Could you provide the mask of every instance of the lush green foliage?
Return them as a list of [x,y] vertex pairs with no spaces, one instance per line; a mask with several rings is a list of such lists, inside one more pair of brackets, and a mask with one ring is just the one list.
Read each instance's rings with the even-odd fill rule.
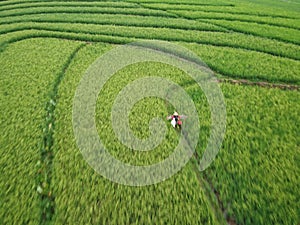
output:
[[[211,1],[187,0],[67,1],[10,0],[0,2],[0,112],[0,165],[2,178],[0,182],[0,224],[215,224],[235,223],[240,224],[299,224],[300,219],[299,202],[299,132],[299,91],[291,91],[268,88],[221,84],[227,107],[227,130],[221,151],[209,169],[202,173],[197,170],[197,157],[201,157],[205,149],[210,132],[210,109],[204,94],[186,74],[176,68],[158,63],[140,63],[124,68],[109,80],[99,95],[95,117],[99,136],[114,157],[126,163],[137,165],[146,165],[156,163],[168,157],[177,143],[179,137],[167,121],[168,133],[160,146],[149,152],[137,152],[123,146],[114,135],[110,118],[111,107],[116,96],[122,88],[135,79],[147,76],[156,75],[172,80],[184,88],[194,101],[198,111],[201,128],[196,156],[177,174],[162,183],[145,187],[129,187],[115,184],[100,176],[87,164],[75,143],[72,125],[72,114],[73,98],[78,84],[89,65],[97,58],[115,46],[137,40],[151,39],[171,41],[187,48],[194,52],[215,71],[219,78],[232,78],[300,86],[300,25],[299,6],[293,1],[288,2],[232,0],[215,0]],[[164,118],[175,109],[162,100],[157,98],[148,98],[136,103],[129,116],[131,129],[137,137],[144,138],[149,135],[148,122],[155,116]]]
[[104,7],[106,8],[100,7],[99,8],[93,7],[71,7],[73,6],[67,7],[46,7],[48,6],[40,8],[41,7],[32,7],[28,8],[16,9],[6,10],[2,12],[0,17],[16,16],[29,15],[45,13],[93,13],[122,14],[136,15],[149,16],[159,16],[174,17],[171,13],[167,13],[167,12],[148,9],[138,8],[124,8]]
[[293,28],[297,30],[299,30],[300,28],[300,24],[298,19],[275,17],[276,18],[266,16],[248,15],[239,14],[228,12],[225,11],[227,10],[222,11],[218,7],[218,11],[212,10],[206,9],[199,11],[188,11],[183,10],[179,11],[171,10],[169,11],[172,12],[187,18],[194,19],[215,19],[233,21],[254,22],[258,24],[263,24],[276,26],[289,28]]
[[48,94],[51,90],[53,81],[60,70],[65,59],[77,44],[65,41],[49,39],[46,40],[40,39],[28,40],[10,45],[0,56],[1,60],[0,74],[1,78],[0,105],[1,110],[0,119],[1,135],[0,140],[1,152],[0,162],[1,174],[0,190],[1,201],[0,220],[2,224],[12,224],[18,221],[21,224],[36,224],[40,221],[41,211],[44,206],[41,207],[37,187],[39,173],[46,177],[47,173],[41,165],[41,154],[40,150],[43,137],[43,125],[45,121],[45,104],[48,100]]
[[299,73],[300,69],[300,65],[299,61],[287,59],[271,56],[266,56],[265,54],[256,52],[251,52],[239,49],[233,49],[226,47],[210,47],[203,45],[190,44],[185,45],[196,53],[212,68],[217,72],[231,77],[242,78],[246,78],[254,80],[266,80],[276,82],[286,83],[295,84],[293,83],[299,84],[300,80]]
[[300,44],[299,35],[300,37],[300,31],[295,29],[291,29],[283,27],[269,26],[271,25],[253,23],[247,22],[234,21],[220,20],[210,20],[210,22],[217,25],[221,25],[226,28],[231,30],[248,34],[251,34],[263,37],[271,38],[282,41],[291,43]]
[[[58,223],[96,223],[104,224],[108,223],[119,224],[146,224],[153,223],[157,224],[174,223],[182,224],[193,223],[215,224],[214,217],[206,198],[199,186],[198,180],[191,163],[179,173],[169,180],[160,184],[141,188],[127,187],[111,183],[97,175],[84,161],[75,143],[72,130],[72,113],[73,95],[83,72],[103,51],[109,48],[104,45],[93,45],[87,47],[80,52],[71,65],[61,85],[59,92],[60,97],[57,109],[57,123],[55,137],[57,141],[55,146],[53,189],[57,196],[55,198],[57,213],[54,220]],[[159,64],[153,65],[145,64],[145,66],[137,65],[127,68],[107,83],[106,87],[100,95],[98,100],[97,109],[101,116],[97,113],[97,123],[100,137],[114,156],[120,160],[132,163],[143,164],[152,163],[163,158],[170,150],[174,136],[174,130],[170,129],[170,140],[159,149],[152,151],[145,156],[125,149],[115,142],[114,135],[111,130],[110,113],[111,98],[117,93],[119,88],[132,79],[137,77],[137,69],[141,77],[146,76],[160,68],[170,76],[174,73],[183,75],[180,71],[163,67]],[[148,99],[135,107],[132,113],[139,115],[132,118],[133,131],[141,122],[140,117],[158,114],[164,118],[167,112],[163,103],[155,105],[150,109],[150,103],[158,103],[155,99]],[[145,137],[148,126],[145,124],[139,134]],[[145,106],[152,114],[145,114]],[[73,182],[76,175],[78,182]]]
[[[160,25],[165,28],[154,28],[149,23],[149,27],[139,21],[139,16],[130,22],[122,21],[119,26],[105,25],[98,25],[87,23],[76,23],[68,24],[67,21],[54,24],[55,23],[46,23],[42,22],[36,23],[31,22],[5,25],[3,25],[0,33],[8,34],[12,32],[27,30],[51,31],[64,32],[71,34],[102,35],[110,35],[116,37],[121,37],[147,39],[155,39],[171,41],[179,41],[200,43],[221,46],[227,46],[237,48],[241,48],[258,51],[280,56],[296,59],[300,59],[300,48],[295,45],[283,43],[256,37],[239,34],[216,32],[200,32],[203,31],[223,31],[209,25],[198,23],[190,27],[178,25],[177,29],[172,29],[170,25],[164,27],[164,23]],[[137,22],[137,26],[131,27],[127,26],[135,21]],[[274,44],[278,45],[276,49],[271,48]],[[200,29],[198,31],[193,29]],[[90,36],[85,39],[88,40]]]
[[259,17],[262,19],[265,17],[272,17],[276,19],[282,18],[289,19],[298,19],[300,18],[298,13],[294,11],[275,8],[269,7],[259,6],[255,4],[251,4],[250,2],[244,3],[232,1],[227,1],[227,4],[223,1],[216,4],[211,4],[211,2],[206,4],[197,4],[197,2],[191,4],[187,3],[178,4],[162,3],[158,1],[153,3],[142,4],[145,8],[168,10],[187,10],[193,13],[199,12],[211,12],[228,14],[237,15],[243,15],[247,18],[249,16],[254,16]]
[[247,87],[226,85],[222,85],[222,89],[226,100],[228,120],[226,136],[223,147],[212,166],[205,173],[219,194],[220,198],[229,217],[236,218],[237,224],[293,224],[300,219],[299,202],[299,189],[296,184],[300,182],[299,175],[300,171],[299,162],[299,155],[300,151],[299,146],[299,104],[295,104],[299,99],[300,95],[299,92],[276,90],[270,90],[257,87]]

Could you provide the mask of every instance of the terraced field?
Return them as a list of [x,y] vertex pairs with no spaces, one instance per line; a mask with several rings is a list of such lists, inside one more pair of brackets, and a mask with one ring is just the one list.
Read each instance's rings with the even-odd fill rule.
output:
[[[300,91],[300,2],[296,0],[283,2],[214,0],[209,2],[200,0],[185,0],[69,1],[6,0],[0,2],[0,148],[0,166],[1,170],[0,191],[0,224],[300,224],[300,176],[300,125]],[[134,165],[148,165],[162,161],[171,154],[179,139],[178,134],[166,120],[168,131],[164,141],[154,150],[147,152],[139,152],[123,146],[115,136],[110,119],[113,101],[123,87],[137,79],[155,75],[172,81],[182,86],[195,103],[201,126],[199,141],[194,155],[182,170],[163,182],[147,186],[133,187],[114,183],[95,172],[84,159],[76,143],[72,121],[73,101],[77,87],[89,66],[100,56],[122,44],[148,39],[168,41],[191,50],[215,72],[226,103],[227,119],[225,138],[219,153],[209,168],[202,172],[198,169],[198,164],[207,144],[211,129],[210,107],[204,93],[185,72],[172,66],[156,62],[144,62],[131,65],[120,70],[106,83],[97,100],[95,120],[99,136],[108,148],[111,155],[123,162]],[[129,116],[131,129],[137,137],[145,138],[149,136],[149,121],[154,117],[164,118],[175,110],[162,99],[152,97],[136,103]]]

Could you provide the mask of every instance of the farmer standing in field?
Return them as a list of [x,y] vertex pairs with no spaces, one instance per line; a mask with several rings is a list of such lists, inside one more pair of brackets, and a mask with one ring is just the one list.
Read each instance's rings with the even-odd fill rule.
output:
[[179,116],[179,114],[175,111],[173,115],[167,117],[168,120],[172,119],[171,122],[171,123],[174,128],[178,127],[181,128],[182,123],[181,119],[180,121],[181,116]]

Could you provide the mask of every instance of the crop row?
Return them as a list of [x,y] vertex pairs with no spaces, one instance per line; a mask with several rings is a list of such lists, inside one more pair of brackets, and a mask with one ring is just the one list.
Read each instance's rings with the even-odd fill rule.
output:
[[176,17],[175,16],[169,13],[163,11],[155,10],[140,8],[129,8],[99,7],[58,7],[52,6],[54,7],[33,7],[21,9],[8,10],[0,13],[0,18],[15,16],[31,15],[47,13],[82,13],[80,14],[88,13],[93,14],[91,13],[98,14],[103,13],[127,15],[132,15],[151,16],[174,17]]
[[[79,23],[70,24],[58,22],[61,18],[57,18],[57,23],[20,23],[7,25],[3,25],[0,31],[2,34],[29,29],[33,29],[53,31],[57,31],[95,35],[100,34],[132,38],[158,39],[163,40],[192,42],[204,44],[209,44],[219,46],[226,46],[236,48],[242,48],[294,59],[300,59],[299,50],[298,46],[265,39],[239,34],[231,33],[209,32],[204,32],[179,29],[162,28],[140,27],[138,25],[137,18],[132,18],[129,23],[130,24],[136,23],[135,26],[127,27],[128,22],[124,21],[125,26],[113,26],[89,24],[83,24]],[[66,22],[72,18],[65,18]],[[160,26],[164,26],[164,22],[162,22]],[[200,28],[201,24],[195,24]],[[272,48],[275,44],[278,48]],[[202,29],[206,29],[205,24]]]
[[[185,73],[178,69],[158,63],[151,63],[141,63],[137,65],[132,65],[125,68],[120,72],[115,74],[106,84],[99,95],[97,107],[97,112],[101,112],[101,114],[96,115],[97,126],[99,131],[99,135],[105,146],[111,149],[110,154],[127,163],[135,165],[145,165],[157,163],[169,156],[175,148],[178,142],[176,133],[172,127],[168,126],[169,130],[166,136],[166,141],[161,143],[159,147],[149,152],[131,151],[123,146],[115,136],[110,119],[113,103],[117,96],[124,87],[136,79],[151,76],[157,76],[174,81],[184,87],[186,82],[192,82],[193,80],[188,78]],[[151,98],[147,98],[140,102],[136,103],[130,112],[129,119],[130,127],[135,135],[141,139],[148,137],[150,135],[148,126],[151,119],[155,117],[163,118],[165,120],[166,116],[173,112],[174,108],[161,99]],[[202,146],[206,144],[207,140],[201,139]],[[105,132],[101,131],[105,128]],[[203,107],[204,103],[200,105]]]
[[[233,77],[247,78],[276,82],[299,83],[299,78],[297,71],[299,71],[299,61],[277,57],[257,52],[239,49],[233,49],[228,47],[212,46],[204,46],[195,44],[189,46],[199,53],[201,58],[216,71],[221,74]],[[80,24],[45,24],[43,26],[35,24],[30,24],[26,29],[43,29],[49,31],[55,31],[49,35],[55,37],[59,34],[71,37],[75,39],[90,41],[105,41],[104,35],[106,35],[106,42],[115,43],[125,43],[136,38],[143,39],[152,39],[180,41],[201,43],[199,37],[201,34],[203,43],[212,43],[213,37],[217,40],[222,37],[224,44],[225,34],[211,33],[201,33],[178,30],[174,36],[174,30],[169,29],[141,28],[136,28],[117,26],[100,26]],[[234,34],[228,34],[228,43],[235,38]],[[235,39],[242,43],[241,39],[237,35]],[[10,34],[16,39],[15,32]],[[60,33],[56,31],[69,32],[67,33]],[[241,60],[246,63],[241,64]],[[254,38],[253,43],[256,43]],[[59,29],[59,25],[62,27]],[[18,28],[14,26],[14,29]]]
[[[0,196],[1,202],[0,221],[7,225],[18,221],[24,224],[36,224],[52,217],[54,224],[216,224],[224,223],[217,215],[204,191],[200,173],[194,169],[195,161],[189,162],[183,170],[165,182],[147,187],[127,187],[113,183],[102,177],[89,167],[76,145],[72,127],[72,109],[75,90],[86,69],[95,59],[114,46],[101,43],[88,45],[80,50],[67,69],[64,63],[80,43],[53,38],[122,44],[138,39],[155,39],[177,41],[194,51],[215,71],[224,75],[259,80],[300,84],[299,46],[270,39],[235,33],[196,31],[208,27],[224,30],[216,26],[194,21],[167,17],[163,11],[157,11],[161,17],[119,15],[54,14],[29,15],[14,17],[2,17],[1,21],[20,20],[18,24],[1,25],[1,46],[7,44],[6,49],[0,53],[1,75],[1,105],[0,125],[1,129],[0,146],[6,150],[1,152],[0,165],[4,179],[0,181]],[[234,218],[238,224],[290,224],[300,220],[298,206],[299,192],[296,187],[300,182],[298,161],[299,105],[294,106],[299,98],[299,92],[272,90],[255,87],[242,87],[225,84],[222,88],[227,105],[228,121],[225,142],[216,160],[205,173],[205,178],[210,182],[219,197],[228,218]],[[197,150],[200,156],[205,148],[210,129],[210,112],[205,96],[198,88],[188,86],[190,81],[182,71],[157,63],[143,63],[133,65],[118,72],[106,85],[99,95],[95,119],[100,137],[109,149],[109,153],[123,162],[138,165],[146,165],[160,161],[169,155],[177,141],[177,135],[166,121],[169,127],[166,139],[157,149],[149,152],[139,152],[123,147],[115,137],[110,120],[111,106],[116,95],[123,86],[134,79],[150,75],[162,76],[180,83],[195,101],[202,129]],[[168,108],[162,100],[151,97],[138,103],[130,113],[130,127],[138,137],[143,138],[149,136],[148,123],[154,115],[164,119],[174,108]],[[55,131],[50,134],[55,141],[46,145],[55,156],[49,162],[41,160],[45,130],[53,128],[47,119],[55,119]],[[45,112],[45,103],[52,99],[53,83],[58,89],[56,107]],[[40,200],[39,193],[51,197],[51,203]],[[106,24],[113,25],[114,20],[122,26],[98,25],[106,20]],[[116,7],[115,11],[129,11],[135,9],[120,9]],[[54,204],[55,210],[50,209],[46,204]],[[295,60],[282,58],[277,55],[297,59]],[[143,21],[147,21],[149,27],[145,28]],[[41,182],[41,175],[45,176],[45,182]],[[27,38],[31,40],[12,43]],[[46,39],[32,39],[35,37],[45,37]],[[145,15],[145,9],[138,9]],[[28,23],[24,23],[24,18],[28,18]],[[130,22],[135,27],[127,27]],[[74,21],[86,21],[80,24]],[[9,4],[1,1],[0,5]],[[172,20],[174,25],[167,25]],[[270,53],[276,56],[255,51]],[[162,26],[166,28],[151,28]],[[254,51],[236,48],[246,48]]]
[[[160,5],[162,4],[155,5],[151,4],[149,5],[145,4],[144,7],[152,9],[160,10],[159,6],[164,10],[168,10],[169,12],[173,12],[177,14],[185,17],[194,19],[201,18],[214,19],[237,20],[248,22],[252,22],[273,25],[299,29],[300,28],[300,24],[298,23],[298,19],[294,19],[278,17],[277,18],[265,16],[249,15],[237,14],[219,7],[201,7],[191,8],[190,6],[186,6],[182,9],[182,5],[177,6]],[[127,8],[131,9],[140,7],[138,5],[124,2],[120,3],[114,2],[97,2],[93,3],[87,2],[80,2],[76,3],[72,2],[35,2],[31,3],[24,3],[20,5],[16,6],[5,7],[1,7],[0,11],[10,12],[8,11],[11,10],[17,9],[21,10],[33,8],[45,8],[49,10],[50,7],[57,8],[65,8],[69,7],[74,8],[85,8],[83,11],[87,8],[91,8],[90,12],[93,13],[95,9],[108,8],[120,9],[122,12],[122,8]],[[191,9],[196,10],[198,11],[190,11]],[[178,9],[181,9],[179,12]]]
[[221,2],[217,0],[213,0],[209,2],[205,1],[189,0],[188,1],[184,0],[176,0],[172,1],[166,0],[140,0],[142,1],[136,0],[126,0],[126,2],[136,3],[147,4],[162,4],[175,5],[173,6],[180,5],[188,5],[192,7],[197,6],[224,6],[231,7],[235,5],[231,2],[233,1],[223,1]]
[[31,15],[16,17],[11,17],[3,19],[1,23],[3,25],[18,23],[23,22],[46,22],[59,23],[63,22],[68,23],[84,23],[88,24],[111,25],[117,25],[145,27],[160,27],[180,29],[191,30],[197,30],[220,31],[226,31],[226,29],[220,27],[215,25],[208,24],[203,22],[184,19],[170,18],[146,16],[120,15],[116,16],[117,15],[106,14],[102,15],[92,14],[87,14],[83,17],[81,17],[81,14],[45,14],[41,15],[37,15],[29,16]]
[[[178,4],[169,7],[164,8],[164,7],[160,8],[161,3],[158,6],[155,4],[140,4],[140,2],[133,3],[127,2],[116,2],[112,1],[94,2],[88,1],[83,2],[65,1],[64,2],[53,0],[51,1],[42,2],[38,1],[30,1],[12,2],[12,4],[8,4],[2,5],[0,3],[0,11],[18,9],[23,9],[33,7],[103,7],[126,8],[134,8],[143,7],[156,9],[160,10],[161,9],[170,9],[170,7],[172,7],[174,10],[181,9],[181,7],[185,7],[183,9],[189,10],[202,9],[216,9],[226,7],[231,7],[231,5],[204,4],[198,5],[185,5],[181,4],[177,5]],[[157,7],[155,8],[156,5]]]
[[[300,43],[298,38],[300,31],[289,28],[284,27],[270,26],[266,24],[259,24],[250,22],[232,21],[228,21],[227,17],[225,21],[223,15],[215,14],[210,14],[208,15],[202,12],[196,12],[192,17],[199,17],[202,19],[212,18],[211,19],[202,21],[211,23],[227,29],[259,36],[276,39],[282,41],[298,44]],[[101,13],[136,15],[151,16],[155,16],[174,17],[174,13],[183,16],[191,17],[191,16],[190,12],[182,11],[172,11],[171,14],[164,11],[160,11],[148,9],[138,8],[122,8],[118,9],[114,8],[81,7],[58,7],[55,6],[51,7],[36,8],[34,7],[23,9],[7,10],[1,13],[1,17],[5,18],[15,16],[34,15],[44,13],[77,13],[75,14],[87,13],[91,14],[96,13],[96,14]],[[216,16],[217,20],[215,18]]]
[[48,93],[51,88],[51,83],[60,70],[65,57],[70,53],[77,44],[59,40],[51,39],[44,40],[40,39],[28,40],[9,45],[5,52],[0,53],[1,69],[0,77],[1,89],[0,93],[1,101],[0,105],[1,111],[0,119],[1,135],[0,140],[1,152],[0,163],[1,169],[0,194],[1,202],[0,221],[4,224],[13,224],[17,222],[25,224],[37,224],[39,223],[44,205],[41,204],[38,186],[39,181],[38,177],[40,173],[43,177],[47,175],[41,163],[41,152],[43,137],[43,125],[45,121],[45,105],[48,100]]
[[19,2],[21,3],[16,4],[0,6],[0,11],[4,11],[18,9],[24,9],[32,7],[101,7],[108,8],[106,7],[121,8],[132,8],[139,7],[137,4],[124,2],[105,2],[75,2],[49,1],[44,2],[36,1],[30,2],[26,1]]
[[294,84],[299,84],[299,78],[300,62],[288,59],[285,59],[272,56],[267,56],[264,54],[255,52],[251,52],[239,49],[233,49],[226,47],[218,47],[201,45],[193,44],[183,44],[187,47],[196,53],[202,60],[206,62],[208,66],[218,73],[234,78],[244,78],[254,80],[276,82]]
[[300,30],[290,29],[282,27],[269,26],[269,25],[253,23],[251,22],[231,21],[223,20],[219,20],[209,19],[211,20],[202,19],[202,21],[205,21],[213,24],[218,25],[233,31],[240,32],[251,35],[259,36],[286,42],[295,44],[299,45],[300,44],[300,40],[299,38],[300,34]]
[[[275,223],[288,224],[298,220],[297,213],[297,203],[295,199],[299,199],[299,193],[293,188],[298,183],[297,176],[299,169],[296,164],[291,163],[298,153],[291,150],[296,148],[297,140],[297,108],[290,107],[299,97],[299,92],[285,92],[278,90],[271,90],[254,87],[243,87],[228,85],[221,85],[227,105],[228,119],[225,144],[211,168],[207,170],[206,175],[220,196],[229,218],[234,218],[238,224],[256,224]],[[80,217],[80,222],[103,223],[110,221],[114,223],[162,223],[166,222],[179,223],[194,222],[215,223],[201,190],[190,163],[179,173],[172,178],[160,184],[143,188],[132,188],[111,184],[99,177],[84,163],[73,139],[67,137],[72,136],[72,122],[71,113],[74,91],[85,69],[95,58],[106,50],[108,46],[99,45],[98,55],[92,45],[80,53],[69,70],[60,90],[60,101],[57,112],[59,122],[57,126],[55,168],[56,180],[53,184],[57,194],[56,199],[57,213],[55,218],[58,223],[66,222],[71,223]],[[188,81],[183,73],[158,63],[144,63],[134,65],[121,71],[111,79],[104,89],[99,95],[96,114],[97,125],[101,139],[109,146],[111,154],[119,159],[128,163],[137,163],[145,157],[144,164],[164,158],[154,153],[149,156],[139,156],[119,146],[112,146],[111,143],[117,143],[111,133],[110,116],[110,106],[119,88],[134,79],[158,73],[163,77],[175,79],[183,84]],[[198,149],[201,156],[208,135],[210,114],[204,95],[192,86],[186,89],[194,100],[198,109],[202,108],[199,118],[204,129]],[[162,114],[167,113],[161,103],[151,100],[147,100],[133,109],[132,130],[142,126],[138,133],[146,136],[147,122],[143,123],[143,119],[147,120],[145,111],[153,115],[151,111],[152,106]],[[74,182],[74,176],[79,178],[80,182]],[[287,187],[284,183],[288,176],[289,180]],[[162,148],[161,153],[168,153]],[[74,219],[74,214],[81,215]],[[280,193],[276,190],[286,190]],[[278,125],[278,118],[282,126]],[[282,207],[283,203],[289,207]],[[171,135],[168,139],[173,140]],[[269,207],[270,201],[273,206]],[[118,218],[113,216],[119,214]],[[158,109],[154,106],[158,104]]]
[[226,13],[231,14],[248,16],[267,17],[273,18],[298,19],[300,18],[298,13],[289,11],[274,9],[263,7],[259,7],[248,4],[239,3],[231,6],[232,7],[224,6],[205,6],[189,4],[178,4],[174,5],[169,3],[153,3],[149,4],[141,4],[143,7],[151,9],[162,10],[181,10],[190,11],[191,13],[201,11],[205,12]]
[[[218,73],[231,77],[247,78],[254,80],[267,80],[271,82],[282,82],[292,84],[299,83],[299,61],[297,61],[271,56],[256,52],[247,51],[240,49],[233,49],[226,47],[218,47],[192,44],[188,46],[198,53],[201,58]],[[49,37],[64,38],[74,40],[90,41],[114,43],[127,43],[135,39],[131,39],[104,35],[93,35],[70,33],[47,31],[39,31],[35,32],[31,31],[19,32],[11,33],[11,37],[13,41],[34,37]],[[241,63],[241,61],[246,63]]]
[[93,42],[100,42],[116,44],[125,44],[134,41],[135,39],[116,37],[105,35],[92,35],[76,33],[57,32],[53,31],[33,30],[28,30],[24,31],[18,31],[4,35],[2,35],[2,41],[3,41],[0,46],[0,50],[2,51],[11,43],[27,39],[36,38],[54,38],[72,40],[76,41]]
[[[235,218],[236,224],[292,224],[299,220],[299,190],[297,186],[300,181],[298,174],[300,173],[299,162],[299,125],[299,104],[295,104],[300,97],[298,91],[286,91],[245,86],[235,86],[224,84],[222,89],[226,102],[227,115],[226,136],[221,149],[216,159],[205,172],[206,179],[210,181],[218,195],[229,218]],[[195,86],[194,93],[198,92]]]
[[[83,223],[104,224],[108,223],[115,224],[133,224],[196,223],[216,224],[217,222],[192,167],[190,163],[180,172],[170,179],[162,183],[145,187],[128,187],[113,183],[103,178],[93,171],[84,160],[74,141],[72,125],[72,109],[75,90],[86,68],[99,56],[109,49],[109,46],[101,44],[92,44],[81,50],[69,68],[59,90],[60,99],[57,108],[57,123],[55,137],[56,141],[54,147],[55,151],[53,187],[55,194],[56,212],[54,218],[54,223]],[[105,89],[99,95],[96,113],[97,126],[101,140],[106,144],[112,155],[122,161],[141,164],[152,162],[163,158],[154,152],[147,156],[135,157],[133,151],[127,151],[114,142],[109,142],[114,139],[110,131],[111,121],[105,118],[110,117],[109,106],[112,102],[110,98],[114,96],[118,90],[114,85],[118,86],[129,81],[137,75],[131,68],[121,71],[116,75],[105,85]],[[158,103],[158,107],[152,105],[157,112],[152,111],[147,103],[138,106],[134,110],[138,115],[130,120],[134,130],[142,120],[136,119],[146,115],[144,106],[147,105],[150,114],[159,113],[165,118],[166,111],[160,102],[149,100],[149,103]],[[133,66],[135,70],[138,69],[142,77],[149,67]],[[170,150],[164,146],[159,153],[166,154]],[[147,127],[142,124],[142,130]],[[143,131],[139,134],[147,135]],[[175,139],[171,136],[170,141]]]
[[[194,30],[224,31],[225,30],[216,26],[185,19],[165,18],[161,17],[158,19],[154,17],[130,16],[98,15],[85,14],[84,18],[79,14],[42,14],[44,15],[23,16],[19,17],[5,18],[2,21],[2,25],[7,24],[25,22],[30,22],[75,23],[100,24],[122,25],[126,26],[149,27],[160,27],[181,29]],[[203,44],[207,43],[218,45],[227,45],[232,47],[245,48],[290,58],[299,59],[299,47],[274,41],[276,40],[266,40],[262,38],[256,38],[250,35],[228,34],[226,33],[222,34],[216,33],[210,38],[205,35],[200,35],[192,40]],[[172,32],[171,36],[179,36],[176,34],[178,30]],[[191,31],[183,38],[188,40]],[[2,26],[3,31],[8,26]],[[16,29],[17,29],[19,25],[15,25]],[[275,44],[277,47],[273,48]]]
[[[56,209],[54,218],[57,223],[72,223],[76,222],[91,223],[95,222],[104,223],[109,221],[113,223],[144,223],[151,222],[162,223],[171,221],[175,223],[197,222],[208,223],[215,223],[211,210],[202,191],[190,165],[173,178],[159,185],[143,188],[130,188],[112,184],[101,178],[90,169],[84,161],[73,140],[71,113],[74,91],[84,71],[93,60],[109,48],[101,44],[95,50],[95,45],[90,46],[87,50],[81,52],[68,71],[59,91],[59,99],[56,113],[57,117],[54,151],[55,151],[53,179],[51,183],[51,188],[55,197]],[[295,149],[297,129],[297,110],[285,105],[292,104],[299,96],[298,92],[278,92],[278,90],[271,91],[254,88],[240,88],[236,91],[236,87],[224,85],[223,89],[227,104],[229,115],[228,132],[234,132],[236,139],[228,140],[219,158],[215,171],[207,172],[228,210],[229,215],[237,219],[238,223],[253,223],[260,224],[270,222],[288,223],[298,219],[293,195],[297,200],[297,193],[292,186],[298,183],[294,164],[284,167],[280,167],[276,176],[276,182],[272,180],[264,181],[265,168],[270,168],[269,175],[273,172],[273,166],[278,164],[274,160],[280,158],[283,163],[286,156],[292,159],[296,153],[288,151],[282,158],[282,151],[277,151],[280,157],[271,157],[273,151],[269,150],[270,160],[266,160],[266,155],[259,153],[256,158],[252,149],[266,150],[264,145],[256,145],[262,137],[266,145],[271,145],[271,149]],[[52,55],[57,61],[62,59],[56,55],[63,52],[59,41],[30,40],[25,42],[42,54],[38,59],[49,59],[48,54]],[[134,70],[121,71],[126,74],[141,70],[146,75],[158,69],[152,65],[137,65]],[[276,125],[279,117],[285,126],[274,129],[264,128],[266,124],[272,124]],[[256,140],[253,148],[246,144],[248,140],[242,135],[246,133]],[[44,82],[51,82],[44,72],[34,71],[40,86],[41,79],[40,74],[48,78]],[[161,74],[173,76],[174,70],[160,68]],[[248,192],[249,184],[253,182],[255,178],[256,192]],[[289,173],[290,182],[287,188],[282,178]],[[269,201],[276,204],[270,215],[268,208]],[[49,45],[53,41],[53,53],[48,50],[40,51]],[[254,162],[249,164],[245,162],[247,152],[239,150],[245,148],[248,152],[248,158]],[[265,117],[257,128],[257,115]],[[258,165],[252,177],[246,174],[253,170],[253,165]],[[285,188],[286,192],[275,193],[278,188]],[[21,49],[23,42],[14,44],[17,49]],[[238,129],[247,129],[239,135],[235,135]],[[232,162],[241,162],[236,167],[230,166]],[[206,124],[206,119],[201,112],[202,123]],[[48,67],[36,62],[43,70]],[[282,203],[290,206],[287,208],[280,208]],[[252,97],[245,102],[243,95]],[[9,161],[6,154],[4,169]],[[20,62],[28,62],[28,58],[25,53],[26,60],[20,59]],[[270,137],[277,142],[266,142]],[[197,103],[202,107],[203,97]],[[8,216],[5,221],[9,223],[12,216]],[[200,95],[197,90],[196,94],[190,93],[195,97]],[[144,106],[139,109],[142,116]],[[22,65],[21,76],[24,72],[24,66]],[[105,100],[104,95],[98,100]],[[28,150],[28,143],[23,146]],[[154,220],[154,218],[160,218],[159,222]],[[22,207],[19,212],[25,213]],[[260,110],[260,114],[252,113]],[[273,202],[279,198],[281,202]],[[254,210],[258,206],[262,210]],[[241,116],[240,122],[235,121]],[[21,201],[12,198],[11,201]],[[24,83],[28,86],[27,78]],[[128,160],[124,153],[123,158]],[[267,105],[269,110],[264,110]],[[42,123],[42,118],[37,122]],[[99,123],[100,133],[102,128]],[[230,180],[225,185],[226,179]],[[12,71],[10,66],[8,73]],[[240,171],[246,171],[240,175]],[[32,189],[33,195],[36,189]],[[249,217],[249,211],[253,214]],[[114,218],[116,214],[121,216]],[[56,65],[55,61],[50,64]],[[36,98],[35,92],[32,97]],[[285,141],[288,136],[289,142]],[[24,186],[21,193],[24,193]],[[29,200],[25,199],[28,205]],[[34,69],[30,65],[30,70]],[[13,98],[9,98],[11,103]],[[261,161],[257,161],[260,156]],[[223,171],[223,175],[218,174]],[[35,207],[30,215],[35,211]],[[292,153],[289,157],[288,153]],[[240,168],[237,172],[236,168]]]
[[250,22],[252,22],[258,24],[264,24],[277,27],[281,27],[294,29],[299,30],[300,28],[300,24],[299,19],[280,18],[266,17],[262,17],[250,15],[242,15],[232,14],[228,12],[222,12],[200,11],[187,11],[169,10],[169,12],[173,13],[185,18],[194,19],[209,19],[233,21]]

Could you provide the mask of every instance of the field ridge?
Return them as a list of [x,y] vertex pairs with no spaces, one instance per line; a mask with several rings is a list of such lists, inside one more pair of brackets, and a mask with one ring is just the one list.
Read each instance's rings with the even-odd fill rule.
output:
[[71,63],[73,59],[76,55],[86,44],[80,44],[71,54],[67,59],[60,72],[57,76],[53,84],[53,87],[49,94],[49,100],[46,105],[46,112],[45,125],[43,129],[43,140],[41,150],[41,156],[38,180],[38,191],[41,197],[41,208],[42,206],[41,215],[41,224],[48,224],[51,220],[55,212],[55,208],[54,201],[55,195],[50,188],[51,186],[52,171],[53,151],[53,141],[54,143],[53,135],[55,128],[55,110],[57,103],[57,93],[61,82],[64,77],[66,71]]
[[[147,34],[137,34],[135,35],[123,34],[116,29],[124,29],[127,25],[120,25],[110,26],[115,29],[110,31],[100,30],[95,31],[89,30],[76,31],[71,28],[64,27],[69,23],[64,22],[43,22],[35,23],[31,22],[23,23],[21,24],[23,25],[12,28],[8,28],[4,30],[0,31],[0,34],[8,34],[20,31],[46,31],[61,32],[66,34],[75,34],[98,35],[105,35],[113,37],[128,38],[132,40],[135,39],[148,39]],[[180,37],[176,37],[172,38],[167,36],[165,37],[159,36],[155,37],[153,33],[153,39],[168,41],[174,41],[191,43],[204,44],[213,46],[228,47],[239,49],[243,49],[267,54],[274,56],[281,57],[294,60],[299,60],[300,56],[294,55],[296,56],[289,55],[285,53],[276,53],[274,50],[260,49],[256,47],[248,46],[244,46],[238,43],[232,44],[228,43],[217,42],[213,40],[210,41],[201,39],[190,38],[190,40]],[[157,30],[165,28],[175,31],[185,32],[195,30],[196,30],[204,34],[208,32],[214,33],[221,36],[222,32],[209,29],[190,29],[170,28],[162,26],[154,27],[148,26],[133,25],[129,26],[139,29],[152,30],[158,29]],[[99,24],[91,23],[82,23],[72,22],[73,26],[88,25],[98,25],[102,26],[111,25],[108,23]],[[47,24],[52,25],[55,23],[57,23],[62,27],[55,27],[47,26]],[[88,41],[88,37],[84,40]],[[292,46],[294,44],[288,43]],[[125,44],[126,42],[120,42]],[[108,43],[114,43],[113,41]],[[105,42],[105,40],[102,41]]]

